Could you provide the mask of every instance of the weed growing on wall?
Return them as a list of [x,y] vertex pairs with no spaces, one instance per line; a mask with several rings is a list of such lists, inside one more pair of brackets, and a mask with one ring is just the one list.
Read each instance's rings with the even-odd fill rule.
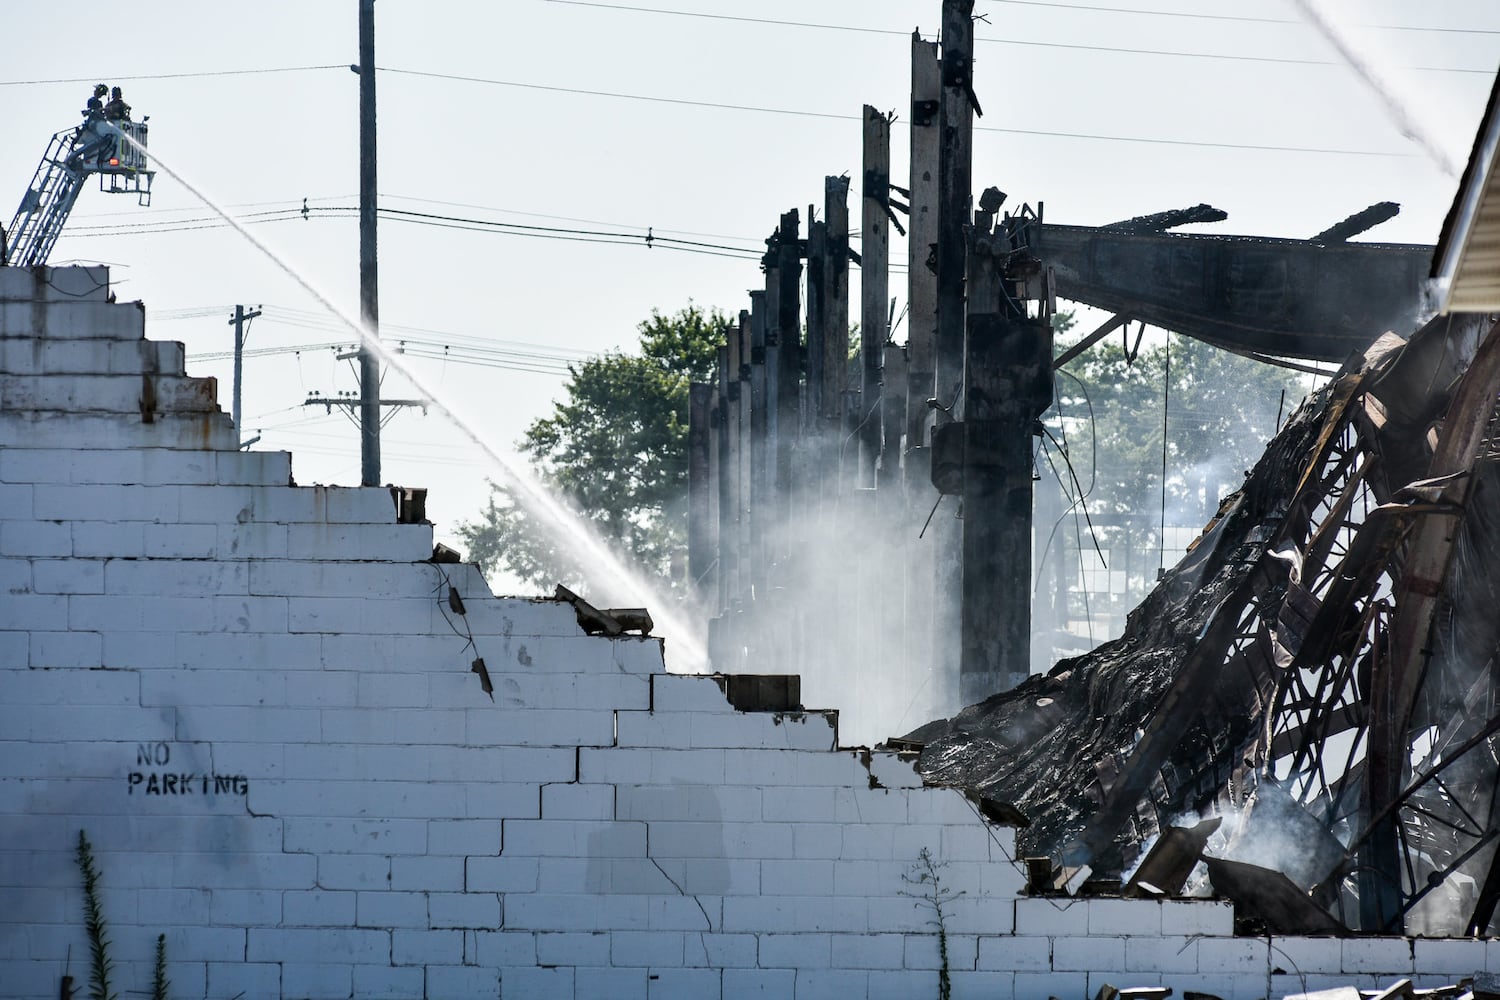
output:
[[951,981],[944,908],[945,904],[964,893],[942,887],[939,870],[945,863],[935,862],[928,848],[923,846],[909,873],[903,874],[902,878],[912,889],[902,891],[903,895],[911,896],[931,908],[933,916],[928,923],[936,929],[939,949],[939,1000],[951,1000]]
[[166,976],[165,945],[165,934],[159,934],[156,944],[153,974],[152,995],[152,1000],[168,1000],[168,993],[170,982]]
[[83,878],[85,894],[85,918],[91,956],[90,981],[90,1000],[118,1000],[118,994],[111,992],[110,983],[113,963],[109,955],[109,941],[99,893],[100,874],[93,858],[91,846],[84,831],[80,829],[76,854],[77,863]]

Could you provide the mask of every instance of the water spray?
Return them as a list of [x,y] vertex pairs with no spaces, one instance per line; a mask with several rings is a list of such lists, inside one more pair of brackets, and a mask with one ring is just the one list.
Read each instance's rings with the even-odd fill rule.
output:
[[[386,349],[379,339],[359,320],[340,307],[225,210],[152,152],[158,168],[184,187],[332,314],[357,334],[361,346],[380,356],[382,362],[406,378],[423,398],[488,458],[505,486],[520,498],[522,504],[563,547],[571,549],[602,574],[608,586],[619,588],[623,594],[639,594],[647,598],[663,628],[671,637],[679,669],[702,670],[708,661],[704,637],[652,583],[618,557],[588,523],[549,494],[533,476],[509,462],[412,371],[398,355]],[[146,155],[147,149],[124,132],[114,129],[128,143]]]
[[1343,31],[1318,0],[1294,0],[1296,6],[1310,24],[1314,26],[1379,99],[1394,123],[1404,136],[1416,143],[1445,175],[1454,180],[1459,179],[1459,170],[1454,159],[1439,141],[1429,131],[1421,119],[1411,111],[1392,85],[1380,74],[1367,54],[1361,52],[1347,32]]

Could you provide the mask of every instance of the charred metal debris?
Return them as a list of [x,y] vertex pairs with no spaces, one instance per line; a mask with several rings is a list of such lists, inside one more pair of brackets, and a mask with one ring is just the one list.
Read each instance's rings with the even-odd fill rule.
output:
[[1355,356],[1286,422],[1238,493],[1228,497],[1188,554],[1131,615],[1122,637],[895,742],[920,752],[919,769],[928,783],[961,787],[980,799],[1015,805],[1031,821],[1017,833],[1035,892],[1119,892],[1132,895],[1216,894],[1234,899],[1241,929],[1282,933],[1480,935],[1492,933],[1500,886],[1495,839],[1500,835],[1500,713],[1495,660],[1500,641],[1500,498],[1496,406],[1500,385],[1500,327],[1480,316],[1434,319],[1406,341],[1389,333]]

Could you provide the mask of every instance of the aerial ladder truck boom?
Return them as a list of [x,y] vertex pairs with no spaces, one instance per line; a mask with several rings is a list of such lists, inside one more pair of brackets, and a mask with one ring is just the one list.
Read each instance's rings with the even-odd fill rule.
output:
[[89,176],[98,174],[101,190],[113,194],[135,194],[141,206],[149,205],[154,171],[149,170],[145,149],[148,131],[146,121],[130,121],[127,107],[122,117],[108,117],[98,108],[97,95],[80,126],[54,134],[11,223],[0,235],[0,265],[27,267],[45,264]]

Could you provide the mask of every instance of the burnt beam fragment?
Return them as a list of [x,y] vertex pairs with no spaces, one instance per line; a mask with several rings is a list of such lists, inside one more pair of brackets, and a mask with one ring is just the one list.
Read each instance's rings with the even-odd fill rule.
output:
[[1400,210],[1399,203],[1386,201],[1374,204],[1348,217],[1335,225],[1312,237],[1309,242],[1318,243],[1339,243],[1344,242],[1398,215]]
[[1106,231],[1128,233],[1157,233],[1181,226],[1196,223],[1211,223],[1223,221],[1228,218],[1227,212],[1207,204],[1202,203],[1188,208],[1171,210],[1131,218],[1101,227]]

